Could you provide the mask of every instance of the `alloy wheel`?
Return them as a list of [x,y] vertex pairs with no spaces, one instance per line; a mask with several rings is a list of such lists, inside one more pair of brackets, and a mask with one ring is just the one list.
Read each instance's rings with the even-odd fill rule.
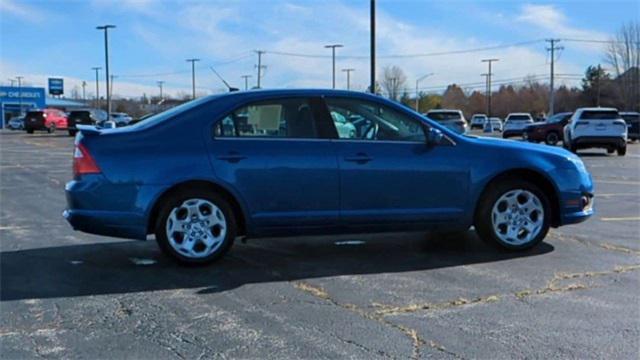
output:
[[502,241],[508,244],[517,246],[522,245],[534,240],[543,229],[544,221],[544,208],[540,199],[530,191],[522,189],[515,189],[507,192],[500,197],[495,203],[492,209],[492,224],[495,235]]
[[215,252],[223,244],[227,231],[227,222],[223,213],[220,209],[209,200],[199,199],[187,199],[180,205],[173,208],[166,221],[166,233],[169,244],[174,250],[183,256],[194,259],[204,258]]

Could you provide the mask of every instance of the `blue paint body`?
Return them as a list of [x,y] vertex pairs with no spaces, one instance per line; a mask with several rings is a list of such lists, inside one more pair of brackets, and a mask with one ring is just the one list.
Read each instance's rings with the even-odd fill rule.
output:
[[[68,207],[64,215],[75,229],[108,236],[143,239],[153,230],[152,213],[161,196],[175,187],[190,181],[204,181],[223,189],[234,198],[242,212],[246,235],[254,237],[346,232],[438,229],[443,230],[464,230],[471,226],[478,201],[490,180],[511,171],[528,171],[537,173],[552,185],[557,201],[553,204],[558,214],[554,226],[580,222],[592,215],[593,209],[584,211],[575,202],[581,195],[593,193],[592,179],[577,156],[561,148],[499,139],[470,137],[457,134],[399,104],[369,94],[334,90],[261,90],[206,97],[161,114],[157,118],[128,127],[104,130],[83,130],[77,138],[88,150],[102,170],[101,174],[84,175],[66,184]],[[449,145],[431,145],[421,142],[406,142],[347,140],[329,137],[319,139],[213,138],[213,125],[232,111],[251,102],[285,97],[321,98],[326,97],[356,98],[385,105],[415,119],[428,127],[438,128],[451,141]],[[365,153],[371,160],[365,163],[344,160]],[[235,162],[220,158],[238,153],[242,157]]]

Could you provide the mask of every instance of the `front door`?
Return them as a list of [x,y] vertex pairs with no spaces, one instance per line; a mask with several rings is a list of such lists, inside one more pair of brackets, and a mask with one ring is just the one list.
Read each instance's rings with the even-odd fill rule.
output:
[[371,101],[347,98],[325,98],[332,119],[347,119],[356,130],[354,135],[345,137],[346,132],[340,132],[340,138],[335,143],[340,172],[341,218],[346,225],[367,225],[444,222],[459,219],[462,214],[468,191],[469,172],[460,164],[452,160],[458,149],[451,141],[435,146],[428,146],[425,137],[426,125],[412,115],[384,104]]

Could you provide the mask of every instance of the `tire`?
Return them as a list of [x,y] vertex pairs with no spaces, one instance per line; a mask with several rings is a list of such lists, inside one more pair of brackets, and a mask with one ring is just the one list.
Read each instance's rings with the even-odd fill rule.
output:
[[545,144],[552,146],[554,146],[559,142],[560,138],[558,133],[554,132],[549,132],[545,137]]
[[532,248],[541,242],[547,234],[550,226],[551,216],[551,208],[549,199],[541,189],[533,183],[519,178],[506,178],[496,183],[490,184],[483,194],[477,207],[474,222],[476,230],[481,238],[487,242],[500,248],[511,250],[524,250]]
[[77,130],[70,129],[69,131],[68,129],[68,133],[70,137],[71,136],[73,137],[77,134]]
[[[182,191],[167,198],[162,205],[155,228],[156,240],[164,253],[179,263],[185,265],[202,265],[211,263],[221,258],[230,249],[237,234],[237,228],[236,219],[229,203],[221,196],[205,189],[195,189]],[[205,244],[205,234],[208,230],[209,240],[212,244]],[[192,232],[192,238],[184,237],[188,231]],[[196,219],[191,220],[192,215],[196,215]],[[191,210],[187,210],[187,206],[192,206]],[[205,224],[205,219],[209,219],[209,223]],[[175,229],[171,235],[171,228]],[[179,225],[184,222],[183,227]]]
[[54,133],[56,130],[56,126],[55,124],[51,124],[50,127],[47,128],[47,132],[50,134]]
[[627,147],[625,146],[627,145],[620,147],[617,149],[617,152],[618,156],[625,156]]
[[25,131],[29,134],[33,134],[34,133],[34,129],[30,128],[32,129],[28,129]]

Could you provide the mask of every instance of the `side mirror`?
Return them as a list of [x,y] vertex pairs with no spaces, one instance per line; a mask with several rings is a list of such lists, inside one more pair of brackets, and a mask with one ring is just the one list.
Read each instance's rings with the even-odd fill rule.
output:
[[428,146],[434,146],[440,144],[444,136],[442,132],[438,129],[434,128],[429,128],[427,134],[427,141],[426,141]]

